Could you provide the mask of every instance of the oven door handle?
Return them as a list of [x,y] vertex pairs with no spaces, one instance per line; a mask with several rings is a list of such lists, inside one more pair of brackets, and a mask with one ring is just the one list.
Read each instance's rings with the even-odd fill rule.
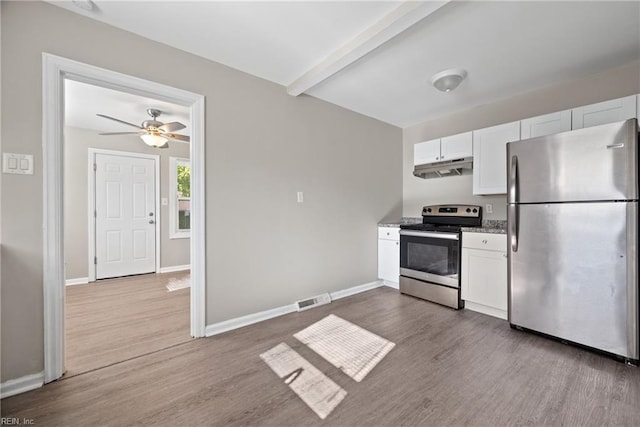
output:
[[404,236],[425,237],[441,239],[455,240],[459,240],[458,234],[452,233],[446,233],[428,232],[414,231],[404,230],[400,230],[400,236]]

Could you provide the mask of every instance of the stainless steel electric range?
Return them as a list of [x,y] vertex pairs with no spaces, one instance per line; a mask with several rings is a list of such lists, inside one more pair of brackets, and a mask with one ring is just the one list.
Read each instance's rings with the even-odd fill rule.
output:
[[400,292],[457,309],[464,308],[464,303],[460,298],[461,230],[463,226],[478,227],[482,222],[482,210],[480,206],[468,205],[433,205],[424,207],[422,211],[423,222],[419,224],[400,225],[400,276],[399,280]]

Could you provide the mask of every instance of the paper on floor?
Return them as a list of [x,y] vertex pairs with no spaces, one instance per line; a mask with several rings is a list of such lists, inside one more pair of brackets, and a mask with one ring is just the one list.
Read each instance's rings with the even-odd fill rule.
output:
[[308,346],[322,357],[356,381],[360,382],[393,348],[395,344],[339,317],[332,314],[293,335],[300,341]]
[[280,378],[285,378],[285,382],[321,419],[325,419],[345,397],[347,392],[335,383],[285,343],[282,343],[263,354],[259,355]]

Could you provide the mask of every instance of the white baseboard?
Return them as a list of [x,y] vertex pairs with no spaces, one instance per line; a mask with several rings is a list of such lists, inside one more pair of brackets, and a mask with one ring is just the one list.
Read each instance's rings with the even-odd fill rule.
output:
[[400,290],[399,289],[399,284],[394,282],[386,281],[388,280],[383,280],[383,285],[392,288]]
[[508,316],[506,311],[492,307],[468,301],[465,301],[465,309],[466,309],[495,317],[502,319],[507,320]]
[[[239,328],[263,321],[294,312],[298,312],[296,303],[287,305],[264,311],[243,316],[206,326],[205,332],[205,336],[208,337]],[[379,280],[377,281],[361,285],[330,293],[331,299],[336,300],[383,286],[383,282]]]
[[283,306],[268,310],[239,317],[225,321],[209,325],[206,326],[205,332],[205,336],[208,337],[256,323],[276,317],[298,311],[297,310],[297,304],[288,304],[290,305]]
[[159,271],[160,274],[175,272],[181,271],[190,270],[191,267],[189,263],[188,265],[182,265],[165,267],[161,267]]
[[[190,265],[179,265],[179,266],[161,267],[159,271],[160,274],[190,270]],[[65,285],[68,286],[84,284],[90,283],[88,277],[79,277],[81,278],[65,279]]]
[[88,277],[79,277],[81,278],[67,279],[65,281],[65,286],[69,286],[76,285],[85,284],[89,283],[89,281]]
[[40,373],[23,376],[19,378],[6,381],[0,384],[0,399],[2,399],[42,387],[44,383],[44,372],[38,372]]
[[337,300],[343,298],[363,292],[383,286],[383,280],[378,280],[376,281],[357,286],[338,291],[332,292],[330,294],[332,300]]

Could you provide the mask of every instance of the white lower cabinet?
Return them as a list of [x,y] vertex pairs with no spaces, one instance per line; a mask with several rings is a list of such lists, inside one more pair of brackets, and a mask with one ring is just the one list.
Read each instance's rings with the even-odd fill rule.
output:
[[378,235],[378,278],[384,280],[385,285],[398,288],[400,263],[399,234],[399,229],[394,227],[379,227]]
[[465,302],[465,308],[507,320],[507,242],[505,234],[478,233],[468,233],[463,233],[461,291],[462,298]]

